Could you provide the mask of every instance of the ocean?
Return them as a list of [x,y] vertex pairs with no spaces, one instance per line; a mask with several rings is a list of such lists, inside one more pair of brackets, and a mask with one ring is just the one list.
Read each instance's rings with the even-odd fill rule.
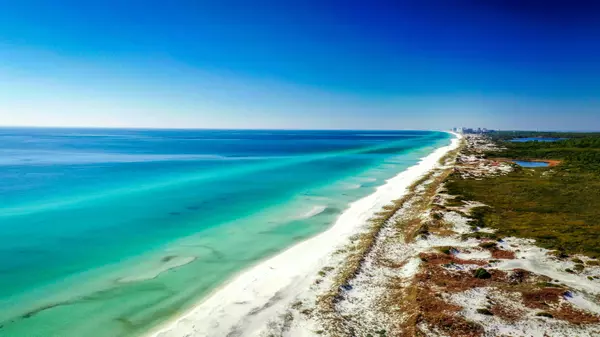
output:
[[2,128],[0,137],[0,336],[137,336],[185,311],[239,272],[297,243],[326,230],[352,202],[372,193],[389,179],[416,163],[435,149],[450,144],[451,135],[443,132],[409,131],[181,130]]

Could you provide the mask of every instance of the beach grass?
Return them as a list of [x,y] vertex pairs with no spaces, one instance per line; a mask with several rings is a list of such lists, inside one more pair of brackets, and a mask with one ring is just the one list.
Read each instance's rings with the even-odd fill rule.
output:
[[[393,201],[384,207],[370,219],[368,230],[356,236],[347,250],[349,253],[334,278],[329,292],[319,297],[318,304],[329,333],[333,336],[342,336],[346,335],[344,318],[337,314],[336,305],[343,297],[343,292],[351,288],[350,283],[360,271],[365,260],[376,244],[380,233],[385,226],[393,226],[401,229],[405,234],[402,240],[408,242],[413,241],[423,227],[423,222],[421,216],[431,205],[434,196],[451,171],[449,164],[453,163],[464,142],[461,141],[456,149],[449,151],[437,161],[443,167],[442,169],[432,169],[411,184],[402,198]],[[404,290],[389,297],[394,298],[405,297]],[[400,220],[393,217],[400,212],[406,212]],[[382,330],[378,330],[373,335],[387,335]],[[387,261],[379,261],[383,264]],[[399,264],[396,268],[401,268]]]

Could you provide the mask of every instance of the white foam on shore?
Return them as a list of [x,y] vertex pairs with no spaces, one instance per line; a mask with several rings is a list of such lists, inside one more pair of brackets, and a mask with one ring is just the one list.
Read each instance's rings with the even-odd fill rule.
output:
[[259,334],[271,318],[287,306],[299,295],[308,290],[314,279],[315,275],[328,261],[336,248],[347,243],[348,239],[360,229],[378,211],[390,202],[403,196],[412,183],[437,166],[440,158],[458,146],[460,136],[456,135],[450,145],[439,148],[424,158],[417,164],[407,169],[389,180],[372,194],[352,203],[338,218],[332,227],[318,235],[295,245],[281,253],[254,266],[235,277],[228,283],[216,290],[190,311],[148,335],[154,337],[174,337],[225,336],[230,334],[237,336],[254,336]]

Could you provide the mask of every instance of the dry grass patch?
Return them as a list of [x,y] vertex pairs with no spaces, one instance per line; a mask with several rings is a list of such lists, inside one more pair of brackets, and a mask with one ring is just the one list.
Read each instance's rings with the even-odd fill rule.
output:
[[491,251],[492,257],[495,259],[516,259],[515,252],[505,250],[497,249]]

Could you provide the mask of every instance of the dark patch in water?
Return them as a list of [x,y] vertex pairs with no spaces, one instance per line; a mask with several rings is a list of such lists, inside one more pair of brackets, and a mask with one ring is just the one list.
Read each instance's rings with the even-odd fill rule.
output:
[[186,207],[186,209],[194,211],[197,210],[201,209],[201,207],[199,206],[190,206]]
[[342,211],[338,208],[331,207],[327,207],[321,214],[337,214],[341,212]]
[[55,303],[45,305],[32,310],[20,316],[24,319],[27,319],[32,317],[42,312],[43,311],[51,309],[56,307],[73,304],[72,303],[71,301],[67,301],[63,302]]
[[176,255],[171,255],[167,256],[164,256],[161,260],[161,262],[165,263],[170,261],[177,257]]
[[169,215],[176,216],[181,215],[181,213],[179,212],[170,212]]
[[134,330],[136,327],[136,325],[130,320],[126,318],[122,317],[119,317],[114,320],[118,322],[120,322],[124,329],[125,329],[129,331]]
[[207,245],[200,245],[198,246],[209,250],[214,254],[218,259],[222,259],[226,256],[225,255],[216,249]]
[[[90,302],[105,298],[114,298],[121,295],[119,291],[122,288],[118,286],[110,288],[96,291],[84,296],[60,302],[46,304],[25,313],[19,316],[24,319],[30,318],[44,311],[52,309],[57,307],[77,304],[78,303]],[[157,291],[162,292],[166,291],[172,295],[175,293],[169,290],[168,288],[161,284],[149,284],[139,289],[139,291],[146,292],[148,291],[153,292]]]

